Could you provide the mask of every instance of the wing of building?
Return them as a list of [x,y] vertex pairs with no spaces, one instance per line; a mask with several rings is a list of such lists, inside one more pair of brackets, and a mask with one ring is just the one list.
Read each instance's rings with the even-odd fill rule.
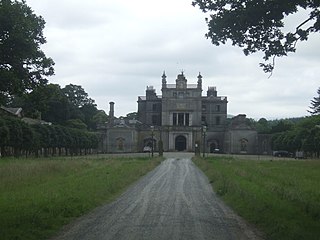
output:
[[114,103],[110,102],[110,121],[104,125],[99,127],[101,138],[99,150],[106,153],[125,152],[141,152],[148,146],[157,152],[160,141],[164,151],[191,151],[202,150],[206,152],[210,152],[254,154],[267,154],[271,153],[270,144],[270,137],[267,135],[259,135],[243,113],[231,119],[227,119],[227,108],[228,102],[227,97],[218,95],[216,87],[209,87],[205,95],[202,94],[202,75],[198,74],[196,84],[188,84],[187,80],[183,72],[177,76],[174,84],[168,84],[166,75],[163,72],[162,79],[162,95],[157,95],[156,90],[151,86],[147,86],[145,96],[138,96],[138,106],[137,119],[133,120],[119,119],[115,119],[114,114]]

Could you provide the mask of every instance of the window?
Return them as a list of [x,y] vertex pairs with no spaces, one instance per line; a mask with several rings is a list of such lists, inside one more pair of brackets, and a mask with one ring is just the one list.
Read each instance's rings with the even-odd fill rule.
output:
[[152,115],[152,124],[154,125],[158,125],[158,116],[156,115]]
[[216,112],[220,112],[220,105],[216,105]]
[[158,110],[157,109],[157,104],[153,104],[152,109],[154,111]]
[[178,124],[179,126],[183,126],[184,124],[184,113],[178,113]]
[[206,111],[206,105],[204,104],[202,104],[202,111]]
[[178,92],[178,98],[182,99],[183,97],[184,99],[184,92]]
[[218,115],[216,118],[216,125],[220,125],[221,119]]
[[172,121],[173,119],[172,125],[175,126],[189,126],[190,124],[190,114],[188,113],[173,113],[172,117],[173,115]]
[[186,113],[185,116],[185,126],[189,126],[189,113]]
[[176,126],[177,124],[177,113],[173,113],[173,126]]
[[206,124],[206,116],[202,116],[201,119],[202,125],[205,124]]

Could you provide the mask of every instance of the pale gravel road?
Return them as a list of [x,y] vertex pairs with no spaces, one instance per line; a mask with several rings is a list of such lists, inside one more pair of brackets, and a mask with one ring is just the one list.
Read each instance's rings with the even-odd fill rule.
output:
[[114,202],[98,208],[89,214],[81,218],[68,226],[54,239],[59,240],[127,240],[135,239],[138,240],[179,240],[200,240],[205,239],[230,240],[261,239],[256,233],[258,232],[249,227],[241,218],[236,215],[215,195],[207,178],[191,161],[191,155],[187,154],[173,154],[164,161],[154,170],[148,174],[130,188]]

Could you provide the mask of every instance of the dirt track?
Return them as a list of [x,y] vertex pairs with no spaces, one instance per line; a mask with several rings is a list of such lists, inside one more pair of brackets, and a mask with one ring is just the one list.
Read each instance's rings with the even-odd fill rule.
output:
[[141,239],[156,240],[160,239],[167,240],[171,239],[174,240],[179,239],[183,240],[214,239],[221,240],[228,239],[259,239],[252,230],[247,225],[216,197],[207,179],[201,171],[193,164],[188,155],[175,155],[170,157],[154,170],[148,174],[125,192],[121,197],[114,202],[97,209],[90,214],[81,218],[69,226],[64,230],[54,239],[59,240],[80,240],[109,239],[120,240]]

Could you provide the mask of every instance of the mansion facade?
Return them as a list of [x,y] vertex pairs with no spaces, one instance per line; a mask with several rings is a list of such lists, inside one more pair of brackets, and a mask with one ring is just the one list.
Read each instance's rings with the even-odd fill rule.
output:
[[202,77],[199,72],[196,84],[188,84],[187,80],[183,72],[177,76],[174,84],[168,84],[166,75],[163,72],[162,79],[162,95],[157,95],[156,91],[152,86],[148,86],[144,96],[138,96],[138,106],[137,119],[116,119],[114,116],[114,103],[110,102],[109,122],[99,127],[100,137],[99,151],[105,153],[136,152],[141,152],[146,146],[153,147],[156,152],[159,147],[159,143],[163,145],[163,151],[196,151],[199,146],[207,153],[214,152],[237,154],[271,154],[270,143],[270,137],[267,135],[259,135],[243,113],[231,119],[227,119],[227,110],[228,102],[227,97],[218,95],[216,87],[209,87],[205,96],[203,96],[202,81]]

